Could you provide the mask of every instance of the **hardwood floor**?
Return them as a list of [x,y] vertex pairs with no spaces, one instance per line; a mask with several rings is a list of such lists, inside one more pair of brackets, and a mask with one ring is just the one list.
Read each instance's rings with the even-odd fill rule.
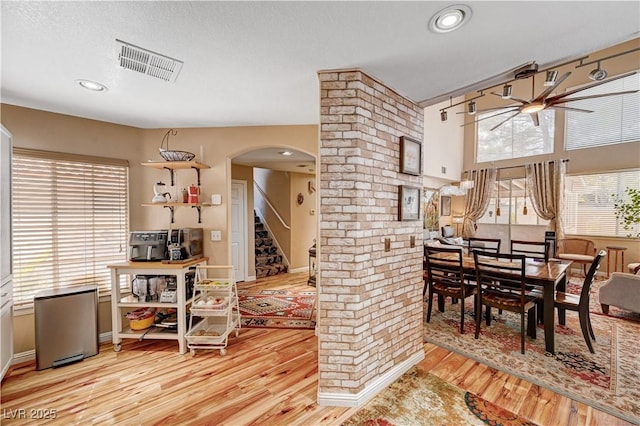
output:
[[[126,339],[119,353],[114,352],[111,344],[102,344],[98,355],[61,368],[35,371],[35,362],[14,367],[3,381],[1,389],[1,424],[43,424],[45,414],[56,418],[47,420],[47,424],[96,424],[151,425],[155,424],[208,425],[339,425],[358,409],[351,408],[321,407],[317,405],[317,340],[313,330],[242,329],[238,338],[230,338],[227,356],[220,356],[219,351],[198,350],[195,356],[178,354],[176,342],[155,340],[141,341]],[[421,367],[459,387],[476,393],[488,400],[542,425],[624,425],[628,423],[579,403],[430,344],[425,344],[426,357]],[[253,289],[289,289],[309,291],[305,274],[290,274],[283,278],[270,277],[249,283],[240,283],[239,288]]]

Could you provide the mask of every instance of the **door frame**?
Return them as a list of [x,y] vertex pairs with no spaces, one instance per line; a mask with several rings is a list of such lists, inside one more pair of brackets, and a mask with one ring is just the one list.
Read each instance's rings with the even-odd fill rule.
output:
[[[247,181],[243,180],[232,179],[230,184],[233,192],[233,185],[239,185],[241,188],[241,195],[243,206],[243,208],[240,213],[240,218],[231,217],[232,224],[231,229],[233,229],[233,220],[241,220],[240,228],[243,237],[244,261],[244,265],[239,265],[239,269],[242,269],[244,276],[243,282],[251,279],[248,275],[248,246],[249,244],[247,218]],[[233,247],[233,236],[230,234],[230,247]],[[233,257],[231,252],[231,263],[233,263]]]

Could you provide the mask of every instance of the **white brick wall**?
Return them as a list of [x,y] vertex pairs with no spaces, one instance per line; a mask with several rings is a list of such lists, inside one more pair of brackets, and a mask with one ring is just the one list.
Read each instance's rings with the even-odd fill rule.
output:
[[[320,293],[318,319],[319,349],[319,392],[357,394],[373,380],[422,349],[422,221],[398,221],[398,185],[422,186],[422,177],[399,174],[399,137],[405,135],[419,140],[423,138],[422,109],[410,101],[359,70],[319,72],[321,94],[320,157],[320,231],[318,247],[319,261],[318,284]],[[384,252],[383,238],[391,239],[391,251]],[[416,237],[416,247],[410,247],[409,240],[412,235]]]

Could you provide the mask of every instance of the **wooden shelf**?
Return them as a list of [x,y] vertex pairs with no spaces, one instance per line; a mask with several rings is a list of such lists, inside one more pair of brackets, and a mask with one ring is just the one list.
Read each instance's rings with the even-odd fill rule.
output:
[[160,207],[169,208],[171,213],[170,221],[174,224],[174,211],[176,207],[187,207],[196,208],[198,212],[198,223],[201,223],[201,207],[209,207],[213,205],[209,203],[189,203],[169,202],[166,203],[143,203],[142,206],[149,207]]
[[197,185],[200,186],[200,170],[210,168],[210,166],[194,161],[165,161],[163,162],[151,162],[141,163],[142,166],[144,166],[162,170],[162,168],[170,171],[171,186],[174,186],[174,182],[175,170],[190,169],[195,170],[197,178]]

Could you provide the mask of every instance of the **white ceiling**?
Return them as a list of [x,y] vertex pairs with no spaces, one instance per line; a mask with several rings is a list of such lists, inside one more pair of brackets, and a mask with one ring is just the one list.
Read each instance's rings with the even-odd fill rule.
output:
[[[27,1],[1,1],[1,101],[5,103],[143,128],[168,128],[304,124],[319,123],[318,70],[358,67],[414,101],[426,104],[533,60],[542,66],[573,58],[637,37],[640,27],[640,1],[505,2],[465,1],[473,10],[472,19],[458,31],[441,35],[428,31],[427,24],[434,12],[457,2],[338,2],[215,2]],[[174,84],[118,67],[118,39],[185,62]],[[100,93],[83,90],[74,81],[83,78],[106,84],[108,91]]]

